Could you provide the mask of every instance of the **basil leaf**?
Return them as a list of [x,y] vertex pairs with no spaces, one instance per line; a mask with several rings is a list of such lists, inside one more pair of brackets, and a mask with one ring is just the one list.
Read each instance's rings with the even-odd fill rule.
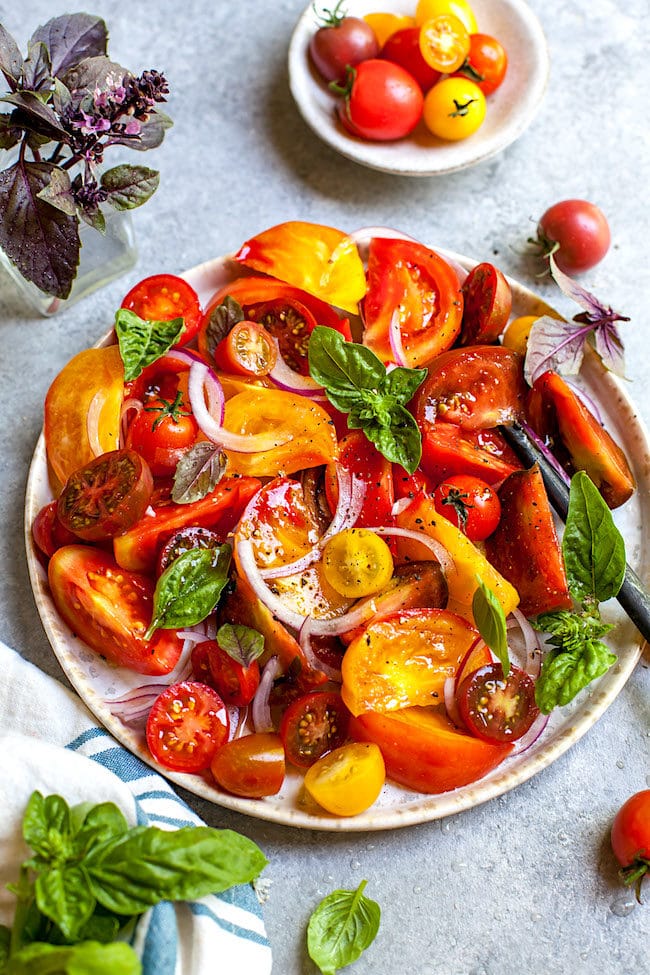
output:
[[312,377],[327,390],[372,389],[379,387],[386,377],[386,370],[380,359],[369,349],[359,344],[348,342],[334,329],[318,325],[311,333],[308,351],[309,370]]
[[142,967],[140,961],[133,948],[125,942],[117,942],[110,944],[102,944],[92,941],[86,941],[72,946],[60,946],[39,942],[34,942],[12,955],[6,975],[115,975],[142,975]]
[[118,340],[121,358],[124,364],[125,381],[130,381],[138,377],[146,366],[150,365],[168,352],[181,336],[184,328],[184,318],[176,318],[169,321],[145,321],[129,309],[120,308],[115,317],[115,329]]
[[92,890],[98,902],[111,911],[125,915],[138,914],[162,900],[194,900],[211,893],[219,893],[236,884],[248,883],[260,873],[267,861],[260,849],[250,840],[230,830],[218,830],[207,827],[186,827],[172,832],[153,827],[136,827],[125,837],[116,839],[91,852],[85,862]]
[[40,41],[47,47],[52,63],[52,73],[56,75],[63,74],[83,60],[94,56],[105,55],[107,50],[108,32],[106,24],[101,18],[83,13],[67,14],[53,18],[35,31],[31,38],[32,42]]
[[185,552],[172,562],[158,579],[154,594],[153,618],[144,636],[148,640],[158,628],[183,628],[195,625],[205,619],[215,608],[227,582],[231,558],[231,547],[227,543],[215,549],[192,549]]
[[549,714],[554,707],[566,705],[584,688],[594,680],[603,675],[616,661],[616,657],[602,641],[590,640],[574,650],[560,650],[552,651],[543,662],[542,669],[536,683],[536,702],[540,710],[545,714]]
[[226,456],[218,445],[205,441],[200,441],[185,452],[178,463],[175,472],[172,493],[172,500],[179,504],[188,504],[201,499],[214,489],[226,472]]
[[205,338],[208,352],[213,355],[216,348],[219,344],[229,333],[236,324],[244,320],[245,316],[241,305],[230,295],[226,295],[223,302],[212,311],[206,329]]
[[405,468],[409,474],[413,473],[417,468],[421,459],[422,447],[420,431],[414,418],[405,408],[400,406],[393,413],[391,427],[386,427],[373,423],[358,423],[362,427],[366,436],[389,461],[399,464]]
[[[75,849],[84,852],[115,837],[120,836],[129,831],[129,826],[122,812],[114,803],[106,802],[92,806],[86,813],[74,838]],[[73,817],[77,807],[72,810]]]
[[592,481],[584,471],[579,471],[572,477],[569,504],[562,546],[563,555],[571,594],[576,600],[584,605],[604,601],[617,595],[622,584],[625,572],[625,547],[623,539],[615,525],[610,510]]
[[397,367],[387,373],[384,385],[385,392],[396,397],[401,402],[405,403],[410,401],[428,374],[426,369],[414,369],[403,367]]
[[477,628],[481,636],[487,645],[495,654],[502,665],[504,678],[508,676],[510,669],[510,663],[508,650],[506,618],[502,607],[494,592],[485,585],[481,579],[477,576],[478,585],[472,601],[472,611]]
[[5,925],[0,925],[0,973],[4,973],[9,955],[11,939],[11,929]]
[[23,819],[22,829],[24,841],[38,854],[46,860],[61,855],[63,842],[70,836],[70,810],[66,800],[57,795],[51,795],[44,797],[40,792],[36,791],[31,794]]
[[248,667],[263,654],[265,644],[264,636],[256,630],[246,625],[225,623],[218,629],[216,637],[218,645],[234,660],[244,667]]
[[23,69],[23,59],[19,48],[15,40],[2,24],[0,24],[0,71],[3,73],[11,88],[15,90]]
[[323,975],[335,975],[337,970],[354,962],[373,942],[378,932],[380,921],[380,906],[362,894],[367,882],[363,880],[356,891],[337,890],[322,900],[311,916],[308,925],[307,940],[309,955]]
[[137,208],[142,205],[151,197],[158,187],[160,179],[159,172],[146,167],[122,164],[103,173],[101,179],[101,187],[108,192],[107,202],[117,210],[125,210]]
[[61,930],[66,938],[73,941],[77,938],[78,933],[91,917],[95,908],[95,897],[91,891],[84,868],[77,864],[66,864],[62,866],[53,866],[39,874],[35,883],[36,903],[39,911],[54,922]]

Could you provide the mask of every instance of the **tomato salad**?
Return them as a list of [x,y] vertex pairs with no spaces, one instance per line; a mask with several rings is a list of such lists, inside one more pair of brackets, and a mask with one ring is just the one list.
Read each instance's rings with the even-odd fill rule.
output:
[[[168,770],[204,774],[229,794],[262,799],[280,792],[288,766],[305,771],[305,789],[319,807],[338,816],[355,816],[377,800],[386,778],[415,792],[441,793],[478,780],[542,733],[548,712],[580,689],[573,683],[570,694],[554,666],[561,627],[575,627],[576,592],[538,469],[525,469],[504,439],[501,426],[515,420],[530,422],[570,471],[589,474],[580,490],[589,504],[624,504],[635,486],[623,453],[559,374],[546,374],[530,388],[524,380],[523,355],[499,343],[511,315],[510,285],[493,264],[479,264],[469,275],[417,241],[375,231],[366,242],[329,227],[293,221],[271,228],[244,243],[233,257],[241,272],[202,308],[188,283],[169,274],[147,279],[130,291],[116,315],[113,343],[80,353],[56,376],[45,401],[45,442],[54,499],[39,512],[32,528],[57,610],[70,629],[101,657],[150,680],[109,707],[123,722],[141,731],[154,760]],[[539,631],[546,622],[557,640],[545,653]],[[596,678],[614,659],[604,648],[604,666],[591,668]],[[599,634],[590,602],[592,645]]]

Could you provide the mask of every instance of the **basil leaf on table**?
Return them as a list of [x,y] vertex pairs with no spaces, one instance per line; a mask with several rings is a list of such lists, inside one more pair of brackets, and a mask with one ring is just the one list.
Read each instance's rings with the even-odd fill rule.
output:
[[128,309],[120,308],[115,315],[115,330],[119,345],[120,354],[124,365],[125,381],[130,381],[138,377],[144,369],[166,354],[179,339],[184,329],[184,319],[180,317],[167,321],[148,321],[141,318],[134,312]]
[[506,618],[502,606],[493,591],[486,586],[481,579],[477,577],[478,585],[472,601],[472,612],[476,626],[482,638],[486,644],[495,654],[502,665],[504,678],[508,676],[510,669],[510,663],[508,651]]
[[338,970],[354,962],[373,942],[379,930],[381,912],[378,904],[362,894],[367,882],[363,880],[355,891],[336,890],[321,901],[309,920],[307,934],[308,953],[323,975],[335,975]]
[[405,407],[426,377],[427,370],[398,367],[389,372],[378,357],[369,349],[362,345],[347,341],[334,329],[318,325],[311,333],[308,352],[310,375],[323,386],[330,402],[340,411],[348,414],[348,426],[352,429],[362,429],[367,438],[389,461],[401,464],[409,473],[415,472],[421,457],[421,434],[415,420]]
[[259,631],[245,625],[225,623],[217,631],[216,638],[218,645],[234,660],[244,667],[248,667],[263,654],[265,644],[264,637]]
[[183,553],[168,566],[157,581],[154,596],[153,617],[144,637],[148,641],[158,628],[179,629],[195,625],[205,619],[215,608],[228,579],[232,551],[230,545],[224,544],[215,549],[192,549]]

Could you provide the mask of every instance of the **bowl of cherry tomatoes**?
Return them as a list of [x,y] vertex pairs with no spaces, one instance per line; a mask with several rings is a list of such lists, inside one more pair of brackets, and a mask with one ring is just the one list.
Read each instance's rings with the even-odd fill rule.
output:
[[302,117],[321,139],[344,156],[367,167],[399,175],[432,176],[461,170],[496,155],[517,139],[532,121],[541,103],[550,69],[547,45],[539,22],[524,0],[436,0],[389,0],[389,10],[378,0],[331,0],[329,8],[312,3],[303,13],[294,30],[289,47],[289,75],[291,91]]

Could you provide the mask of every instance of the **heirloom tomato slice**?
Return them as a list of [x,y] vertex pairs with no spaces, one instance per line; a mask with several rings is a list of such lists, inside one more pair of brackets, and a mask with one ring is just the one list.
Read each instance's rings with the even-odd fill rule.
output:
[[349,645],[342,660],[342,698],[352,714],[358,715],[366,711],[388,712],[414,705],[434,704],[442,701],[444,683],[448,677],[453,677],[468,650],[478,635],[478,631],[462,617],[442,609],[432,608],[418,608],[387,615],[370,623]]
[[178,318],[183,318],[185,326],[177,345],[182,346],[190,342],[197,334],[203,315],[198,296],[192,287],[183,278],[170,274],[157,274],[144,279],[134,286],[123,299],[121,307],[132,311],[141,318],[148,321],[168,321]]
[[183,642],[172,630],[157,630],[150,642],[142,638],[152,617],[154,585],[148,576],[123,570],[108,553],[92,547],[80,545],[69,545],[57,550],[50,559],[48,577],[53,599],[59,613],[71,630],[91,648],[111,662],[142,674],[163,675],[172,671],[181,654]]
[[512,293],[509,283],[500,270],[490,263],[485,262],[477,265],[469,273],[462,287],[464,302],[461,336],[462,345],[487,344],[496,341],[508,322],[512,305]]
[[348,471],[356,480],[365,482],[366,490],[362,509],[356,523],[356,527],[382,526],[391,524],[394,495],[391,463],[385,458],[360,430],[354,430],[345,435],[339,442],[338,456],[336,461],[327,465],[325,477],[325,488],[328,505],[333,513],[338,506],[338,471]]
[[152,707],[147,721],[146,730],[147,743],[154,759],[166,768],[179,772],[196,773],[208,768],[217,750],[227,742],[230,726],[228,712],[218,693],[212,688],[199,682],[183,681],[169,687],[159,695]]
[[471,783],[481,778],[503,761],[513,748],[511,744],[491,744],[458,730],[443,711],[430,707],[411,707],[386,714],[367,712],[351,719],[350,734],[355,740],[375,742],[382,752],[388,777],[411,790],[427,793],[442,793]]
[[44,413],[44,429],[47,459],[57,493],[73,472],[93,460],[98,454],[119,448],[119,429],[124,383],[124,369],[118,345],[84,350],[73,357],[55,378],[46,395]]
[[462,295],[456,273],[442,257],[420,243],[390,238],[371,238],[368,259],[368,291],[363,303],[363,343],[373,351],[385,362],[395,361],[390,339],[391,322],[395,313],[399,315],[402,345],[407,367],[417,367],[426,365],[442,352],[450,348],[460,333],[463,304]]
[[434,483],[457,474],[471,475],[482,479],[491,484],[502,481],[505,477],[522,467],[521,462],[499,431],[494,429],[468,431],[453,423],[437,420],[422,427],[422,468]]

